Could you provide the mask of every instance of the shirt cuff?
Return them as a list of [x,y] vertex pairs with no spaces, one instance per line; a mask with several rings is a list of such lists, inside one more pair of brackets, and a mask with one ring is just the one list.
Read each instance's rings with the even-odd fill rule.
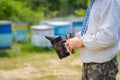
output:
[[75,37],[81,37],[81,30],[79,33],[78,31],[75,35]]

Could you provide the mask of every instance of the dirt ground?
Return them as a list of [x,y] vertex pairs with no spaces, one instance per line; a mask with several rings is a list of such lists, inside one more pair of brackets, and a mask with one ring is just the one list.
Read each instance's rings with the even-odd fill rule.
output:
[[[25,62],[20,59],[16,59],[17,62],[19,62],[15,64],[18,66],[20,67],[18,67],[14,69],[7,69],[9,70],[4,69],[0,69],[0,80],[80,80],[81,74],[81,68],[82,64],[79,59],[72,58],[72,61],[70,56],[69,58],[62,60],[60,60],[56,58],[57,59],[52,58],[54,59],[45,58],[43,62],[41,61],[42,59],[37,58],[41,55],[36,55],[36,56],[29,58],[31,59],[27,58],[29,61],[27,62],[26,60]],[[120,80],[120,72],[118,76],[117,75],[117,80]],[[14,66],[14,62],[12,63],[13,62],[9,63],[8,61],[9,64],[13,64]],[[20,60],[22,61],[22,65],[21,62],[18,61]],[[0,63],[1,64],[2,64],[1,60]],[[3,66],[5,62],[6,63],[5,61],[3,64]],[[39,60],[39,64],[38,62]],[[19,66],[21,65],[21,67]],[[31,62],[32,61],[34,62]]]

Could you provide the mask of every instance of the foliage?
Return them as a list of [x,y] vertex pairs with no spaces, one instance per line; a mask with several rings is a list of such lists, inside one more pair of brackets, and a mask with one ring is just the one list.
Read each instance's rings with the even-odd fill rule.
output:
[[42,17],[43,19],[44,14],[42,13],[32,11],[30,7],[25,7],[23,3],[22,5],[22,2],[18,1],[8,0],[0,0],[0,16],[1,14],[0,19],[5,20],[10,20],[18,22],[21,21],[28,22],[30,24],[35,24],[39,22]]
[[53,48],[49,48],[47,47],[43,48],[39,47],[34,47],[36,46],[31,45],[30,40],[29,41],[23,42],[17,42],[13,41],[13,45],[12,45],[11,49],[4,49],[2,50],[1,48],[0,53],[0,57],[13,57],[17,56],[24,55],[27,53],[31,54],[36,53],[42,53],[46,52],[44,53],[48,52],[46,53],[50,52],[54,53],[55,51],[54,52]]
[[23,22],[28,22],[30,24],[37,24],[41,21],[40,20],[56,17],[60,17],[67,16],[73,14],[77,16],[84,16],[85,12],[86,9],[90,1],[91,0],[0,0],[0,20],[10,20],[16,22],[22,21]]
[[84,16],[85,14],[85,10],[83,9],[77,9],[79,10],[75,10],[75,15],[80,16]]
[[90,0],[87,1],[87,7],[90,3]]
[[74,10],[82,8],[85,9],[87,8],[87,0],[26,0],[26,3],[30,3],[25,5],[28,6],[32,8],[32,9],[36,11],[40,11],[44,12],[45,15],[48,16],[48,14],[51,15],[50,13],[55,12],[53,11],[57,11],[57,15],[55,16],[65,16],[69,14],[73,14],[74,12]]

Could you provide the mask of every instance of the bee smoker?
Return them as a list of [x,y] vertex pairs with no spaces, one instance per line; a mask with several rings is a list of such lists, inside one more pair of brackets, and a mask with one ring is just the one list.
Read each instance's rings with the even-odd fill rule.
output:
[[57,54],[60,59],[62,59],[70,55],[71,52],[73,55],[74,51],[75,50],[69,51],[66,45],[65,44],[66,40],[73,37],[73,35],[71,34],[66,34],[68,35],[60,36],[45,36],[49,41],[50,39],[50,41],[52,45],[56,51]]

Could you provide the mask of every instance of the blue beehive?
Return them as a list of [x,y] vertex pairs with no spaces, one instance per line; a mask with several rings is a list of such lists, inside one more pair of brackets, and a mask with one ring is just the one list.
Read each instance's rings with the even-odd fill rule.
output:
[[73,29],[73,33],[76,33],[81,31],[83,23],[83,21],[73,21],[72,24]]
[[19,41],[17,42],[22,42],[26,41],[27,35],[27,23],[23,22],[19,22],[15,23],[12,25],[13,35],[14,40]]
[[72,32],[72,26],[71,22],[65,21],[52,21],[47,24],[53,27],[54,27],[54,34],[57,36],[62,36],[66,34],[68,34]]
[[12,44],[12,31],[11,26],[12,22],[10,21],[0,21],[0,49],[9,48],[11,48]]
[[68,17],[67,20],[72,22],[72,32],[75,33],[80,32],[82,28],[83,23],[83,19],[85,18],[81,17],[75,17],[71,16],[73,17]]
[[84,24],[83,23],[82,21],[75,21],[74,23],[74,20],[72,26],[75,27],[80,27]]

